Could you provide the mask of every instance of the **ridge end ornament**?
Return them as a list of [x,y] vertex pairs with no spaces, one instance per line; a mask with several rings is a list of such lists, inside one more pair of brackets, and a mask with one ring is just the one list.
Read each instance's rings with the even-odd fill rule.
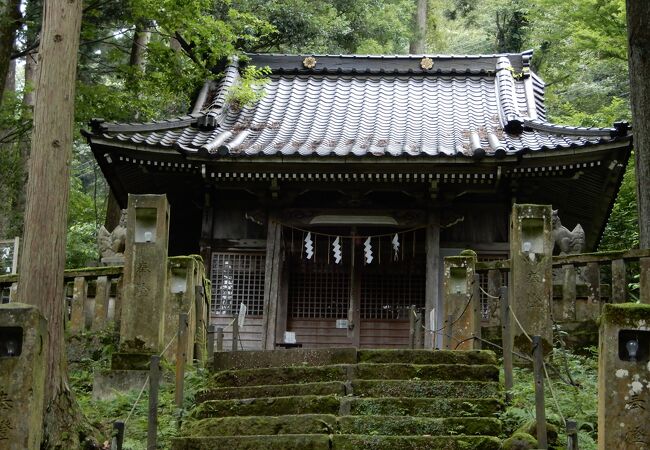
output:
[[305,68],[308,69],[312,69],[316,66],[317,62],[317,60],[315,57],[311,56],[309,56],[304,59],[302,63]]
[[425,57],[421,59],[420,63],[420,67],[424,70],[429,70],[433,68],[434,64],[434,63],[432,59],[433,58]]

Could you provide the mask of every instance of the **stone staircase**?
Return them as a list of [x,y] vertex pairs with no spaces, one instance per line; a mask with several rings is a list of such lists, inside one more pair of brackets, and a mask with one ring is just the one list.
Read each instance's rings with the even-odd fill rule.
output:
[[200,395],[195,406],[183,424],[182,436],[174,440],[172,450],[208,450],[217,449],[240,450],[330,450],[384,449],[489,450],[501,448],[500,433],[501,425],[496,416],[502,405],[502,391],[498,381],[499,371],[494,353],[485,351],[365,350],[339,349],[217,353],[215,359],[216,371],[207,390]]

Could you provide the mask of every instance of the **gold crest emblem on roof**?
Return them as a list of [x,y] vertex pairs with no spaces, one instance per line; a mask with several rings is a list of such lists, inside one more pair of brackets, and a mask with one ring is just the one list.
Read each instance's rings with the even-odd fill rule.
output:
[[315,67],[317,62],[316,58],[312,56],[308,56],[310,57],[306,57],[303,61],[303,66],[308,69],[311,69]]
[[429,70],[433,68],[434,64],[432,59],[428,57],[424,57],[426,58],[422,58],[420,62],[420,65],[423,70]]

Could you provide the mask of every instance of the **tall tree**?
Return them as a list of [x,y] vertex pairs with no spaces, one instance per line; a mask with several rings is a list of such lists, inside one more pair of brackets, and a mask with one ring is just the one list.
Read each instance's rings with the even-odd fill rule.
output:
[[11,55],[13,51],[16,34],[20,24],[21,13],[20,12],[20,0],[0,0],[0,102],[5,88],[5,81],[10,70]]
[[46,364],[44,437],[43,448],[79,448],[81,416],[67,384],[64,331],[63,273],[65,261],[66,223],[68,207],[69,181],[69,168],[72,152],[76,69],[82,9],[81,0],[48,0],[44,5],[39,57],[41,62],[37,80],[37,96],[34,108],[34,123],[28,179],[23,248],[20,260],[21,267],[19,297],[22,302],[36,305],[48,320],[49,344],[45,351]]
[[410,41],[409,50],[409,54],[424,54],[426,45],[427,11],[428,0],[417,0],[417,7],[414,16],[414,21],[413,34]]
[[646,0],[626,0],[627,15],[630,88],[633,124],[637,187],[638,217],[640,232],[639,240],[641,248],[650,248],[650,79],[648,75],[650,71],[650,3]]

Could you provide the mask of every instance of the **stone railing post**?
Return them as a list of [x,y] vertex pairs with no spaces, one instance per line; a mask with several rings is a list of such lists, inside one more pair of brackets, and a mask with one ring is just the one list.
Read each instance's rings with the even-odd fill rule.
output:
[[[473,335],[476,325],[475,303],[481,302],[474,293],[473,287],[476,258],[476,253],[470,250],[462,251],[460,256],[444,257],[444,282],[443,317],[447,318],[446,326],[451,328],[451,334],[445,333],[444,348],[470,350],[474,348],[474,342]],[[454,316],[453,324],[449,323],[449,316]]]
[[514,204],[510,224],[510,254],[511,260],[510,283],[510,305],[519,322],[512,320],[514,349],[526,354],[531,346],[522,329],[530,336],[540,335],[544,350],[548,352],[552,347],[551,304],[552,296],[552,253],[553,245],[551,235],[552,228],[551,217],[552,211],[550,205]]
[[598,388],[598,450],[621,449],[644,449],[650,447],[650,430],[647,423],[648,419],[647,412],[650,408],[650,390],[647,385],[648,371],[650,360],[650,304],[605,304],[602,315],[599,336]]

